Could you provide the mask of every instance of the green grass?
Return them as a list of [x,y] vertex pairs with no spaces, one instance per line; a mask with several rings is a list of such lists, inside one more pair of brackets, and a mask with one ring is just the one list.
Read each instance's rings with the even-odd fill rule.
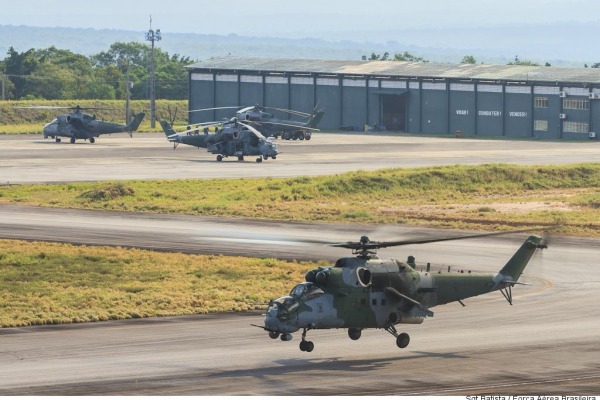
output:
[[504,230],[530,226],[564,224],[563,233],[600,237],[600,164],[584,164],[560,166],[519,166],[494,164],[481,166],[458,166],[405,169],[389,169],[370,172],[360,171],[331,176],[290,178],[128,181],[39,185],[20,185],[0,187],[0,203],[87,209],[219,216],[300,221],[353,222],[386,224],[405,223],[450,228]]
[[78,246],[62,244],[0,240],[0,327],[98,321],[147,317],[236,311],[265,308],[268,301],[288,293],[294,284],[303,281],[304,272],[315,267],[314,264],[238,257],[190,255],[108,247]]

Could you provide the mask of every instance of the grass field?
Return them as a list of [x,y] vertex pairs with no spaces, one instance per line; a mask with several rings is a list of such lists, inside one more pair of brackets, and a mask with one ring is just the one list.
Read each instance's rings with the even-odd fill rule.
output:
[[256,259],[239,257],[190,255],[108,247],[77,246],[62,244],[0,240],[0,325],[4,327],[96,321],[160,316],[263,309],[268,301],[286,294],[296,283],[301,282],[306,271],[313,268],[314,264],[279,261],[274,259]]
[[458,166],[406,169],[392,169],[370,172],[360,171],[331,176],[270,179],[237,179],[132,181],[6,186],[0,187],[0,203],[103,210],[188,214],[299,221],[357,222],[386,224],[403,223],[452,228],[500,230],[559,224],[563,226],[561,233],[600,237],[600,163],[562,166],[520,166],[506,165]]

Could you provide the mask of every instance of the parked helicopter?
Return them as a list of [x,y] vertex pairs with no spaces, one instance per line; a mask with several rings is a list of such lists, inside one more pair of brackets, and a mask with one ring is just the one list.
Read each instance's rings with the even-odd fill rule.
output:
[[495,274],[459,273],[441,270],[433,272],[429,267],[424,271],[415,270],[414,258],[406,263],[395,260],[382,260],[377,257],[377,249],[410,244],[418,244],[499,235],[507,232],[434,239],[381,242],[376,242],[363,235],[358,242],[330,244],[332,246],[351,249],[356,257],[340,258],[332,267],[320,267],[306,273],[306,282],[297,284],[288,295],[271,301],[264,317],[264,326],[255,325],[267,331],[271,339],[292,340],[292,333],[302,329],[301,351],[311,352],[314,348],[313,342],[306,340],[307,331],[314,329],[346,328],[350,339],[359,340],[363,329],[372,328],[384,329],[395,337],[397,346],[402,349],[409,344],[410,338],[407,333],[397,333],[396,324],[421,324],[425,318],[435,315],[429,308],[456,301],[462,304],[463,299],[499,290],[512,306],[512,287],[516,284],[521,284],[518,279],[535,251],[547,247],[545,241],[539,236],[529,236],[508,262]]
[[81,110],[97,110],[103,108],[83,108],[78,105],[74,107],[32,106],[14,107],[18,108],[53,109],[67,109],[73,111],[66,114],[61,115],[45,125],[43,131],[44,138],[52,137],[57,143],[61,142],[60,137],[66,137],[70,138],[70,143],[74,143],[78,139],[88,140],[91,144],[95,142],[95,138],[103,134],[109,134],[123,132],[129,132],[130,136],[133,131],[137,130],[145,115],[143,112],[136,115],[130,123],[125,125],[110,122],[98,121],[95,115],[84,114]]
[[209,153],[217,154],[216,160],[220,162],[225,157],[234,156],[238,158],[238,161],[243,161],[245,156],[259,156],[255,162],[261,162],[270,158],[275,159],[279,153],[273,137],[267,138],[259,131],[248,124],[239,121],[234,117],[227,122],[222,124],[216,133],[208,133],[208,126],[215,123],[203,124],[204,127],[200,133],[201,125],[197,125],[196,128],[188,127],[190,129],[177,133],[167,121],[161,120],[160,123],[169,141],[174,143],[174,149],[181,143],[201,148],[206,148]]
[[[312,113],[308,113],[280,108],[268,107],[263,107],[258,105],[241,108],[237,106],[190,110],[189,113],[222,109],[238,109],[234,116],[240,121],[251,122],[260,124],[262,133],[267,137],[273,137],[277,138],[281,137],[286,140],[306,140],[310,140],[312,136],[312,131],[318,131],[317,126],[324,115],[324,109],[319,109],[317,105]],[[277,111],[301,117],[307,121],[285,120],[276,118],[273,113],[270,113],[265,110]]]

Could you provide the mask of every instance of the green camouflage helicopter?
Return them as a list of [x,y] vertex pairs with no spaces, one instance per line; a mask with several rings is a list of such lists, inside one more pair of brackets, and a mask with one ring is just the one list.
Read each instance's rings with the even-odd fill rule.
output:
[[356,257],[339,258],[332,267],[322,267],[306,272],[306,281],[295,286],[288,295],[271,301],[265,314],[263,326],[253,325],[268,331],[270,339],[292,340],[292,333],[302,329],[301,351],[311,352],[314,348],[314,343],[305,339],[308,330],[317,329],[346,328],[351,340],[359,340],[362,329],[373,328],[384,329],[394,336],[398,347],[405,348],[411,339],[407,333],[397,333],[396,324],[419,324],[435,314],[429,309],[435,306],[457,301],[462,304],[461,300],[494,291],[500,291],[512,306],[512,288],[517,282],[521,274],[535,251],[547,247],[545,241],[539,236],[529,236],[517,251],[497,274],[461,273],[440,270],[432,272],[429,267],[424,271],[416,271],[414,259],[407,262],[379,259],[376,254],[377,249],[410,244],[418,244],[499,235],[509,232],[480,234],[458,237],[404,241],[375,242],[364,236],[358,241],[328,245],[350,249]]
[[88,140],[91,144],[95,142],[95,138],[103,134],[109,134],[123,132],[128,132],[130,136],[133,131],[137,130],[145,115],[143,112],[136,115],[130,123],[125,125],[97,120],[95,115],[90,115],[82,112],[82,110],[98,110],[107,108],[83,108],[78,105],[73,107],[47,106],[23,106],[14,108],[51,109],[67,109],[72,111],[68,113],[60,115],[56,118],[44,126],[43,131],[44,138],[50,137],[60,144],[61,140],[60,137],[65,137],[70,139],[70,143],[74,143],[78,139]]
[[190,126],[184,131],[180,132],[176,132],[168,122],[164,120],[159,121],[168,141],[173,143],[174,149],[181,143],[201,148],[206,148],[208,152],[217,155],[216,160],[220,162],[226,157],[237,157],[238,161],[243,161],[245,156],[258,156],[255,162],[261,162],[270,158],[275,160],[279,152],[277,146],[272,137],[267,138],[258,130],[246,123],[240,121],[234,117],[228,121],[220,124],[216,133],[209,133],[209,126],[215,126],[214,122],[204,124],[204,129],[201,130],[200,124],[193,128]]

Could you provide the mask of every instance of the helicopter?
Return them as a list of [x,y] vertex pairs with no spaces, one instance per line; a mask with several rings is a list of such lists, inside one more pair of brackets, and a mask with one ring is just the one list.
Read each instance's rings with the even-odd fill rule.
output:
[[273,138],[271,137],[267,138],[259,131],[250,125],[239,121],[234,117],[222,124],[215,133],[208,133],[209,127],[212,123],[205,124],[202,134],[200,131],[200,124],[193,128],[189,126],[187,130],[177,133],[167,121],[161,119],[160,123],[166,135],[168,140],[174,144],[174,149],[181,143],[201,148],[206,148],[209,153],[217,154],[216,161],[221,162],[224,157],[234,156],[238,158],[238,161],[243,161],[245,156],[259,156],[255,161],[259,163],[270,158],[275,160],[279,152]]
[[[310,140],[312,136],[312,131],[320,131],[316,128],[324,115],[325,111],[316,105],[312,113],[308,113],[280,108],[267,107],[257,105],[246,107],[232,106],[193,110],[187,111],[190,113],[222,109],[238,109],[234,116],[240,121],[251,122],[259,124],[265,137],[283,138],[285,140]],[[306,121],[286,120],[282,120],[275,117],[273,113],[266,112],[267,110],[276,111],[298,116],[306,119]]]
[[88,140],[91,144],[95,142],[95,138],[103,134],[109,134],[123,132],[129,132],[129,135],[138,128],[145,115],[143,112],[137,114],[129,124],[125,125],[110,122],[98,121],[95,115],[91,115],[81,112],[84,110],[96,110],[104,108],[83,108],[78,105],[73,107],[33,106],[14,107],[18,108],[53,109],[67,109],[73,111],[59,116],[44,126],[43,133],[44,138],[50,137],[60,144],[61,140],[60,137],[66,137],[70,138],[70,143],[74,143],[78,139]]
[[358,242],[326,243],[331,246],[351,249],[354,257],[339,258],[334,266],[314,268],[306,273],[305,282],[297,284],[288,295],[270,301],[264,317],[264,326],[252,325],[266,330],[271,339],[292,340],[292,333],[302,329],[300,351],[311,352],[314,348],[314,342],[306,340],[307,331],[315,329],[345,328],[351,340],[359,340],[362,330],[370,328],[384,329],[395,337],[397,347],[405,348],[411,340],[407,333],[399,333],[396,324],[420,324],[428,317],[433,317],[432,307],[452,302],[458,302],[464,306],[461,300],[498,290],[512,306],[512,287],[517,284],[526,284],[517,281],[536,249],[548,248],[546,242],[542,237],[533,235],[528,237],[508,262],[495,274],[472,273],[468,271],[451,272],[450,268],[432,272],[430,263],[425,270],[418,271],[411,255],[406,262],[395,260],[382,260],[377,255],[377,249],[412,244],[419,244],[500,235],[510,232],[499,232],[445,238],[381,242],[373,241],[363,235]]

